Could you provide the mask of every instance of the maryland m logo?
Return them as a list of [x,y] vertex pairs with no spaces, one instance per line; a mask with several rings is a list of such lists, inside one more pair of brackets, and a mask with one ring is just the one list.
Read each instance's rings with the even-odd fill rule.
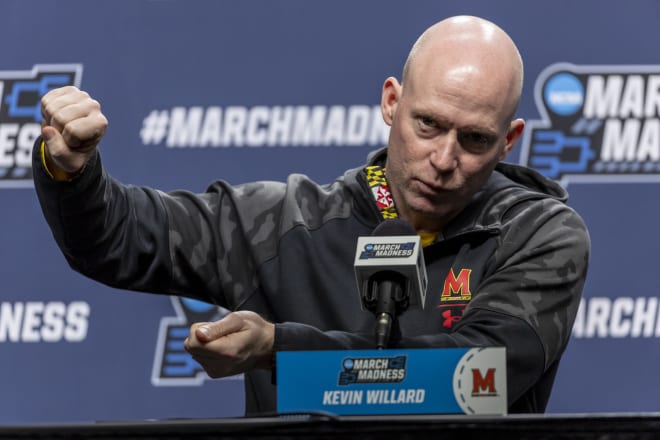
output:
[[457,277],[452,267],[451,268],[444,282],[443,291],[441,297],[441,302],[452,301],[461,301],[466,302],[471,300],[470,279],[471,269],[461,269]]
[[495,368],[488,368],[486,372],[485,377],[482,375],[481,370],[477,368],[473,368],[472,371],[473,385],[472,392],[472,396],[497,396],[495,385]]

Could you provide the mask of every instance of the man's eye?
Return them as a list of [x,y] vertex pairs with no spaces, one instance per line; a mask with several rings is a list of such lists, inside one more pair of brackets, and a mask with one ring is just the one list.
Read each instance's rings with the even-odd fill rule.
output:
[[478,133],[470,133],[468,137],[470,141],[471,142],[477,144],[485,145],[489,143],[490,139],[487,137]]
[[432,119],[424,117],[423,117],[419,119],[423,125],[431,127],[436,125]]
[[476,132],[471,133],[466,133],[462,135],[459,135],[459,142],[467,149],[475,151],[485,151],[493,144],[494,140],[491,136],[489,136]]

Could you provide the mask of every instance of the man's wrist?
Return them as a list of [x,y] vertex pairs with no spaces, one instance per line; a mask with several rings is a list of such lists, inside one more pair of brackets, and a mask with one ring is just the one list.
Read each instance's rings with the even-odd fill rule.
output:
[[53,180],[60,181],[70,181],[72,180],[81,174],[85,167],[83,166],[79,171],[74,173],[70,173],[62,169],[56,165],[48,153],[47,149],[43,140],[42,139],[40,147],[40,155],[42,164],[46,172]]
[[260,367],[266,369],[274,369],[275,359],[274,341],[275,337],[275,324],[268,322],[267,325],[267,331],[266,352],[267,356],[264,357],[262,364]]

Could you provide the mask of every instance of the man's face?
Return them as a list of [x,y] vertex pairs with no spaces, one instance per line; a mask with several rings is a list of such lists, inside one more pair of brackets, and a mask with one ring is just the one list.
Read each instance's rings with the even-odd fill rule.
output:
[[393,78],[388,78],[384,85],[382,106],[385,120],[391,127],[388,146],[387,177],[400,214],[419,230],[437,231],[466,206],[470,199],[486,182],[498,161],[505,157],[521,133],[524,124],[522,120],[511,122],[507,120],[510,108],[503,108],[502,92],[493,88],[490,82],[468,70],[440,73],[433,69],[417,69],[409,74],[403,87]]

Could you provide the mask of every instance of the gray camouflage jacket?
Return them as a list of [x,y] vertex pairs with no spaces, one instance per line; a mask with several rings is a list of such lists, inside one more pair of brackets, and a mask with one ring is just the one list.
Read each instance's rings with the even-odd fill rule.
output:
[[[193,297],[233,310],[253,310],[276,324],[275,350],[364,349],[374,348],[374,316],[362,310],[353,272],[356,237],[370,234],[382,219],[361,168],[351,169],[331,184],[319,185],[302,175],[291,175],[286,183],[262,182],[233,186],[218,180],[202,195],[184,191],[166,192],[120,184],[105,173],[98,155],[89,162],[83,174],[71,182],[56,182],[47,175],[39,158],[38,138],[33,157],[35,187],[47,221],[66,259],[75,270],[96,280],[118,288]],[[565,204],[567,193],[559,186],[527,168],[501,163],[483,188],[464,211],[448,225],[435,243],[424,248],[429,284],[425,309],[411,309],[401,316],[392,347],[440,347],[506,346],[509,412],[544,412],[560,358],[568,341],[586,276],[590,244],[586,227],[577,213]],[[275,388],[269,371],[256,370],[245,374],[247,415],[265,414],[276,410]],[[371,156],[371,163],[384,164],[386,149]]]

